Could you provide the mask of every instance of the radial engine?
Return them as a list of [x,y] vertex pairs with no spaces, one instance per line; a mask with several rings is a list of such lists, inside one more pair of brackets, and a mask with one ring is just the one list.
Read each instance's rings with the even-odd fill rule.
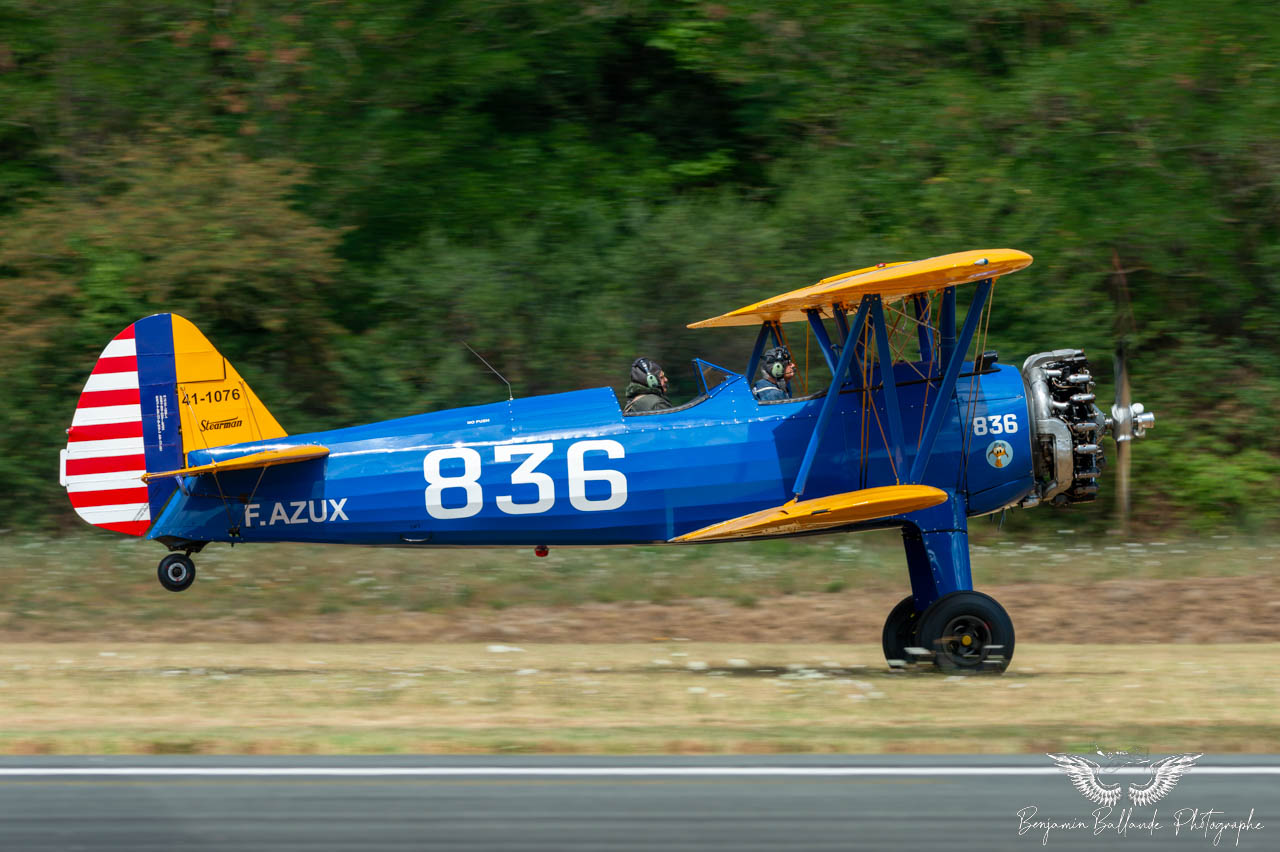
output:
[[1032,355],[1025,360],[1022,369],[1033,427],[1034,467],[1037,481],[1036,490],[1021,502],[1026,508],[1045,501],[1057,506],[1095,500],[1098,492],[1097,480],[1105,464],[1101,440],[1109,431],[1118,445],[1142,437],[1154,424],[1155,416],[1140,403],[1122,404],[1119,392],[1109,417],[1096,405],[1095,383],[1083,350],[1063,349]]

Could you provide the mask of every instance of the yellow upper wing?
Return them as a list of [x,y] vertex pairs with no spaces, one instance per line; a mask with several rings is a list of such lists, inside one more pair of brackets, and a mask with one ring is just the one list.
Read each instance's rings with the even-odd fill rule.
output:
[[773,297],[713,318],[689,324],[688,328],[698,328],[755,325],[765,321],[791,322],[807,320],[806,311],[817,310],[825,317],[831,316],[834,305],[856,305],[864,295],[877,294],[886,299],[894,299],[1008,274],[1031,265],[1032,256],[1011,248],[959,252],[912,262],[888,263],[856,270],[825,279],[815,284]]

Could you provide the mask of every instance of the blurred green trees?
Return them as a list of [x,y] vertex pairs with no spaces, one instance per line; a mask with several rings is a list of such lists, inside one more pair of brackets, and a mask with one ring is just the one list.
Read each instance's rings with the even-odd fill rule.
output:
[[1280,284],[1280,36],[1268,7],[1232,0],[979,0],[852,4],[619,0],[543,5],[512,0],[267,2],[0,0],[0,341],[7,405],[0,409],[0,500],[5,526],[56,523],[68,510],[56,482],[56,455],[85,375],[105,340],[138,316],[163,309],[188,314],[242,371],[291,432],[500,398],[505,390],[458,342],[466,339],[526,394],[623,381],[628,361],[641,352],[674,364],[695,354],[741,368],[751,332],[687,332],[683,324],[867,263],[1004,244],[1032,252],[1037,264],[998,286],[991,338],[1008,363],[1049,347],[1084,346],[1105,378],[1117,330],[1130,338],[1135,396],[1157,412],[1159,428],[1135,455],[1137,509],[1151,523],[1275,525],[1280,469]]

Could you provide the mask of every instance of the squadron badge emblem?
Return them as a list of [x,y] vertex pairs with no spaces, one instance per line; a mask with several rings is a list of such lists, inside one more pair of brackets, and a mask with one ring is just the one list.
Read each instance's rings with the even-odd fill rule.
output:
[[992,467],[999,469],[1005,467],[1011,462],[1013,453],[1011,444],[1003,440],[994,440],[988,445],[985,456],[987,461]]

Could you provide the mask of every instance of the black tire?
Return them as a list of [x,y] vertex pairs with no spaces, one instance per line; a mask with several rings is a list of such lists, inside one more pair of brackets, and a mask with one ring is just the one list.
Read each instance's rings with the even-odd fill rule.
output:
[[934,663],[945,672],[1004,672],[1013,656],[1015,637],[1012,621],[1001,605],[988,595],[972,591],[957,591],[939,598],[920,617],[917,635],[922,647],[934,652]]
[[172,592],[180,592],[186,590],[195,580],[195,567],[191,559],[183,554],[170,554],[160,561],[157,572],[159,580],[163,587]]
[[913,596],[907,596],[892,609],[886,619],[882,633],[882,646],[886,660],[891,667],[897,667],[899,660],[903,665],[915,662],[914,658],[907,654],[906,649],[917,645],[918,641],[916,634],[920,619],[915,607]]

